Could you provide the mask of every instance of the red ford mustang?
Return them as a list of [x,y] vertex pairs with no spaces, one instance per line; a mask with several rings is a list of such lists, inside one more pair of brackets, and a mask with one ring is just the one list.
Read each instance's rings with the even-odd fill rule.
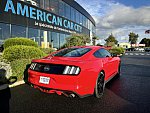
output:
[[84,46],[80,47],[73,47],[61,50],[46,57],[41,59],[34,60],[33,59],[30,67],[28,70],[29,77],[28,78],[29,83],[35,88],[37,88],[42,91],[44,92],[51,93],[56,93],[59,95],[65,94],[64,95],[69,97],[73,97],[77,96],[82,97],[95,94],[96,97],[99,98],[103,95],[105,84],[112,78],[116,75],[120,75],[120,58],[115,55],[111,55],[105,48],[97,46]]

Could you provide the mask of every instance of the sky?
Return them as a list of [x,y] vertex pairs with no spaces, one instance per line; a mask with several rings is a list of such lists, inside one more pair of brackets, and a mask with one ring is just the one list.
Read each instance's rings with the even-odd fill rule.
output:
[[142,38],[150,38],[150,34],[145,34],[145,30],[149,30],[150,28],[150,0],[76,0],[82,7],[89,12],[94,19],[96,23],[96,34],[100,39],[97,43],[105,44],[104,43],[106,42],[104,40],[112,33],[116,38],[119,42],[119,43],[124,42],[128,42],[128,34],[131,32],[133,32],[139,35],[138,42],[140,42]]

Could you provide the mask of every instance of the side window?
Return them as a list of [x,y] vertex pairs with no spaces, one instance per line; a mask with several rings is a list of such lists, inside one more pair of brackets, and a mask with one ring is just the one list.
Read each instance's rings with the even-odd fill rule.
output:
[[105,53],[104,51],[106,57],[111,57],[111,55],[108,51],[104,49]]
[[102,49],[97,50],[94,54],[94,55],[96,58],[100,58],[111,57],[111,54],[106,50],[102,48]]
[[94,54],[95,57],[98,58],[103,58],[99,52],[100,51],[96,51]]

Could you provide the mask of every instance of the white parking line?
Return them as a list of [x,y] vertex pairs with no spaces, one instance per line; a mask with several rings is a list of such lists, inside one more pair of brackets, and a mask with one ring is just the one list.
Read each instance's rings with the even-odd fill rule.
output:
[[134,55],[138,56],[139,54],[139,56],[142,55],[140,56],[148,55],[149,57],[150,53],[125,53],[125,55],[129,55],[133,56]]

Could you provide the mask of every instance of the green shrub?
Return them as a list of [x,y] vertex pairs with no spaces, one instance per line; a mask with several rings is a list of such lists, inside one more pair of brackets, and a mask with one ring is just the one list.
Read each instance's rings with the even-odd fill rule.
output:
[[118,55],[123,54],[124,54],[124,50],[125,52],[124,48],[119,47],[115,47],[109,50],[111,52],[109,53],[114,53]]
[[50,48],[40,48],[40,50],[44,52],[46,54],[50,54],[55,51],[54,49]]
[[29,59],[18,59],[20,60],[15,60],[11,62],[10,63],[12,71],[12,75],[15,76],[17,76],[18,80],[22,80],[24,77],[24,72],[26,68],[27,63],[28,64],[31,64],[31,60]]
[[40,58],[44,56],[46,56],[46,54],[38,48],[32,46],[28,46],[19,45],[15,46],[14,46],[6,48],[3,53],[3,58],[9,61],[12,61],[18,59],[29,59]]
[[31,46],[38,47],[38,44],[32,40],[27,38],[20,38],[22,37],[19,38],[15,37],[17,38],[12,38],[6,39],[4,43],[4,47],[5,49],[11,46],[20,45]]
[[3,58],[1,54],[0,56],[0,62],[4,61],[3,60]]

